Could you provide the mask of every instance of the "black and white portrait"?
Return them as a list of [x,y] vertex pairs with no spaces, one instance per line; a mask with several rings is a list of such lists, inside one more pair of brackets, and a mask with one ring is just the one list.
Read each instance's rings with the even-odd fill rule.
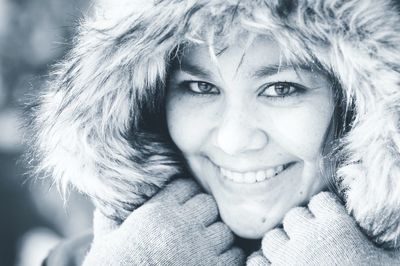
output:
[[[30,89],[20,95],[23,134],[20,163],[24,166],[28,180],[34,180],[36,207],[42,210],[54,208],[68,217],[86,224],[63,235],[59,233],[42,257],[44,266],[67,265],[246,265],[400,265],[400,4],[393,0],[148,0],[99,0],[72,4],[73,17],[60,54],[47,62],[42,71],[33,74]],[[39,204],[43,193],[50,194],[63,205]],[[62,28],[61,23],[49,27]]]

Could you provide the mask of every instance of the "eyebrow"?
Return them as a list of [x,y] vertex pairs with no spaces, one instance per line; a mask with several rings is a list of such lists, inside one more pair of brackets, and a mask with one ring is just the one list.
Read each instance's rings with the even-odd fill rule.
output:
[[212,76],[212,74],[209,70],[202,67],[201,66],[193,65],[187,62],[182,62],[173,67],[177,70],[180,70],[194,76],[204,77],[208,77]]
[[[310,65],[304,64],[281,64],[277,63],[261,67],[252,74],[251,76],[258,79],[278,74],[281,72],[288,70],[293,70],[297,72],[300,69],[311,72],[314,70]],[[191,75],[205,78],[213,76],[211,71],[207,69],[200,66],[191,64],[187,62],[179,62],[173,67],[176,69],[187,73]]]
[[261,67],[261,68],[256,71],[255,72],[252,76],[254,78],[261,78],[277,74],[283,71],[290,70],[295,70],[296,72],[300,69],[305,70],[311,72],[313,70],[311,66],[304,64],[280,64],[276,63],[278,64],[273,64]]

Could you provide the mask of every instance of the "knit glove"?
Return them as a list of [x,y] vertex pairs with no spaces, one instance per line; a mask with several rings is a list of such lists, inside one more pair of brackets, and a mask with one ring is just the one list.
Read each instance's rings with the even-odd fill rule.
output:
[[136,210],[116,229],[95,238],[91,248],[82,265],[89,266],[120,265],[229,265],[242,265],[245,259],[243,251],[236,247],[232,247],[234,239],[233,234],[226,225],[218,220],[218,210],[214,199],[209,195],[200,193],[200,189],[194,181],[186,179],[177,179]]
[[347,213],[345,208],[339,201],[334,194],[327,192],[322,192],[312,198],[307,207],[298,207],[291,210],[287,213],[283,221],[283,229],[274,229],[268,232],[264,237],[262,241],[262,251],[267,260],[265,265],[269,265],[268,260],[273,265],[389,265],[400,265],[400,251],[389,251],[375,247],[359,229],[354,219]]
[[246,266],[266,266],[271,265],[270,261],[264,256],[262,250],[261,250],[254,252],[248,257],[246,262]]

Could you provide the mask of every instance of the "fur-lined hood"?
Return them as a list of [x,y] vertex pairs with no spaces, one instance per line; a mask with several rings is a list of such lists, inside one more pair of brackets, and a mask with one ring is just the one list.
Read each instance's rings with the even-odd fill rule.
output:
[[181,172],[179,155],[166,137],[158,131],[162,124],[157,125],[157,112],[163,104],[163,93],[170,58],[176,53],[178,44],[193,43],[212,43],[219,38],[223,39],[233,27],[259,34],[267,34],[288,50],[283,54],[287,59],[296,58],[311,64],[318,64],[333,75],[343,89],[348,108],[353,110],[349,130],[341,138],[341,155],[337,169],[336,182],[348,208],[359,224],[377,243],[392,247],[400,247],[400,131],[399,127],[400,89],[400,16],[394,2],[387,0],[306,0],[302,1],[278,0],[102,0],[97,3],[81,23],[73,48],[67,57],[55,67],[46,90],[40,96],[34,112],[35,148],[40,161],[39,170],[46,172],[65,191],[70,185],[93,198],[98,208],[108,216],[121,221],[135,208],[148,199],[173,176]]

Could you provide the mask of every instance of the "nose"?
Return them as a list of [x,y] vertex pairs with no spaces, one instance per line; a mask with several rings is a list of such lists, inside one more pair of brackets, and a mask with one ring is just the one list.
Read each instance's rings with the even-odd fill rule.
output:
[[255,114],[248,110],[252,108],[233,106],[226,108],[215,131],[215,145],[227,154],[232,155],[264,149],[268,142],[268,137],[266,132],[260,126],[254,118]]

